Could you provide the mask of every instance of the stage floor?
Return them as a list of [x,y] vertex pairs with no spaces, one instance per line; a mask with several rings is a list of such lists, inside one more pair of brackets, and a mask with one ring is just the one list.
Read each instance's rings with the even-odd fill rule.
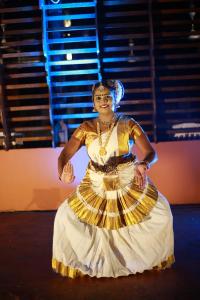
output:
[[146,271],[142,274],[133,275],[126,277],[121,277],[116,279],[110,278],[99,279],[86,277],[72,280],[61,276],[53,272],[51,268],[51,257],[53,226],[55,211],[35,212],[6,212],[0,213],[0,300],[33,300],[51,299],[55,300],[59,299],[88,300],[133,300],[150,300],[160,300],[165,299],[167,300],[200,299],[200,205],[171,205],[174,218],[175,250],[175,257],[176,261],[172,268],[167,270],[150,272]]

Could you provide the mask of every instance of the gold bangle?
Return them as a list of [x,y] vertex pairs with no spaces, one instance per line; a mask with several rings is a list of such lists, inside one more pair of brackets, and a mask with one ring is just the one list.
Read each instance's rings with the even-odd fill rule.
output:
[[140,161],[139,160],[139,164],[145,164],[148,171],[150,168],[150,163],[148,161],[144,160]]

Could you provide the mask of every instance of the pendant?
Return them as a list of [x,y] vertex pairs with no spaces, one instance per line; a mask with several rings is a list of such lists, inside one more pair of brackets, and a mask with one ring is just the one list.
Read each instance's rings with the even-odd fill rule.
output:
[[103,147],[101,147],[99,151],[99,155],[101,156],[105,156],[107,153],[106,149]]

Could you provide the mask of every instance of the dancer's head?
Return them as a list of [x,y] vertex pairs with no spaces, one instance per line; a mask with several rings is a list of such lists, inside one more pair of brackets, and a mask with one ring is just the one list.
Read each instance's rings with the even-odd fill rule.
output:
[[109,110],[115,111],[118,106],[118,105],[124,94],[124,89],[122,83],[118,80],[107,80],[98,82],[93,86],[92,91],[92,96],[95,110],[100,113],[107,113],[111,111]]

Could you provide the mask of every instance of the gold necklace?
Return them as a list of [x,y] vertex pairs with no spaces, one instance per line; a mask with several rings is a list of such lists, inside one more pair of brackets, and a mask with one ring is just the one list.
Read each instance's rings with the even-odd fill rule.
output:
[[99,117],[98,119],[101,124],[106,126],[110,126],[110,124],[112,124],[114,120],[115,122],[116,117],[115,113],[110,121],[102,121]]
[[105,156],[107,154],[106,147],[110,138],[112,132],[115,125],[115,122],[113,122],[110,129],[109,128],[109,132],[105,142],[104,146],[102,146],[102,141],[100,128],[100,124],[97,120],[97,129],[99,144],[100,148],[99,153],[100,156]]

